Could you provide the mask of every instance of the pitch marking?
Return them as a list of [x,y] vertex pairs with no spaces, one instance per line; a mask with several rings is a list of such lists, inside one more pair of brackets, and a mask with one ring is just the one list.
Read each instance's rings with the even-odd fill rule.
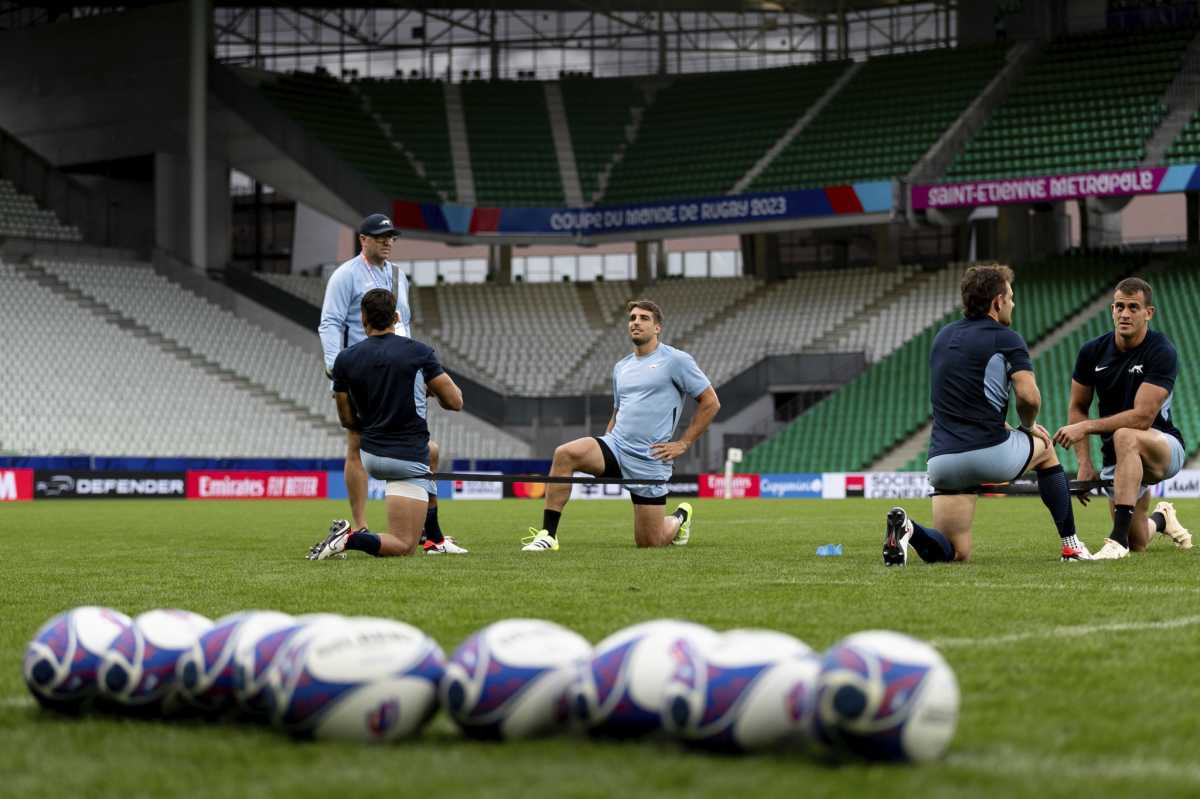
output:
[[1116,622],[1105,624],[1061,626],[988,637],[967,637],[934,639],[931,643],[941,649],[952,648],[1001,646],[1029,640],[1084,637],[1095,634],[1118,632],[1133,632],[1157,630],[1170,630],[1200,625],[1200,615],[1157,621],[1131,622]]
[[1156,759],[1130,757],[1117,762],[1106,762],[1100,757],[1089,763],[1079,762],[1078,758],[1066,759],[1060,756],[1048,757],[1037,756],[1008,747],[1000,747],[983,753],[950,753],[945,762],[950,766],[994,773],[1006,776],[1036,773],[1059,778],[1063,777],[1087,781],[1152,780],[1169,780],[1200,784],[1200,766]]

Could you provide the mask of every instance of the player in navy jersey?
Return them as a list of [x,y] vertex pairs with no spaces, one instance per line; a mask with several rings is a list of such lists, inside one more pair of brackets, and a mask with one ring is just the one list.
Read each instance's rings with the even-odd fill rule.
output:
[[[1178,372],[1178,353],[1167,336],[1148,327],[1155,314],[1151,285],[1134,276],[1117,284],[1111,307],[1114,330],[1082,345],[1073,371],[1068,424],[1057,431],[1053,440],[1065,448],[1073,446],[1079,461],[1078,480],[1093,480],[1098,476],[1092,460],[1088,435],[1101,436],[1104,469],[1098,475],[1115,483],[1109,493],[1112,530],[1103,547],[1095,553],[1096,560],[1125,558],[1131,549],[1142,551],[1156,532],[1169,536],[1179,549],[1191,548],[1191,534],[1179,524],[1172,504],[1161,501],[1148,518],[1149,485],[1171,478],[1181,469],[1186,456],[1183,437],[1171,420],[1173,391]],[[1088,418],[1094,395],[1099,397],[1098,419]]]
[[[366,293],[374,289],[386,289],[395,295],[397,315],[396,330],[400,336],[410,336],[411,316],[407,276],[387,260],[398,233],[386,214],[372,214],[363,219],[357,232],[361,253],[340,265],[333,273],[327,283],[318,330],[323,350],[326,374],[330,374],[339,351],[365,340],[367,334],[360,321],[361,302]],[[348,429],[344,475],[351,512],[351,521],[355,529],[366,528],[365,510],[368,490],[368,475],[362,463],[359,434]],[[436,494],[430,494],[423,541],[431,550],[444,546],[454,548],[454,542],[446,543],[438,519]],[[430,471],[437,471],[440,452],[436,442],[430,441]]]
[[429,432],[426,424],[427,394],[432,393],[443,408],[457,412],[463,408],[462,394],[449,375],[445,373],[430,346],[396,334],[396,299],[389,290],[379,288],[368,291],[361,301],[361,319],[367,338],[339,353],[331,370],[339,417],[344,427],[360,435],[363,464],[370,476],[386,481],[387,533],[378,535],[365,528],[353,529],[347,520],[335,520],[327,537],[310,549],[308,559],[320,560],[341,554],[346,549],[363,551],[376,556],[411,555],[416,551],[432,487],[423,476],[429,472]]
[[[992,264],[967,268],[961,283],[964,318],[942,328],[936,336],[930,354],[933,424],[928,455],[928,476],[936,492],[933,498],[933,526],[924,526],[911,520],[903,508],[897,507],[888,512],[882,559],[886,566],[906,565],[910,545],[925,562],[969,560],[972,546],[971,532],[979,484],[1012,481],[1033,467],[1037,473],[1039,492],[1059,532],[1062,560],[1087,560],[1092,556],[1076,535],[1068,482],[1047,431],[1036,420],[1041,401],[1027,347],[1022,337],[1010,328],[1014,306],[1011,268]],[[1005,424],[1010,393],[1015,393],[1020,427],[1014,431]]]
[[[672,472],[671,461],[684,453],[705,431],[721,406],[715,391],[690,354],[659,342],[663,318],[660,307],[647,299],[628,302],[628,330],[634,351],[616,364],[613,371],[614,410],[604,436],[579,438],[556,448],[549,475],[569,476],[578,470],[595,476],[652,479],[668,479]],[[667,492],[665,485],[628,485],[634,509],[634,538],[639,548],[688,544],[693,513],[690,503],[681,503],[671,515],[662,516]],[[570,485],[547,485],[542,528],[531,528],[523,543],[523,551],[558,551],[557,529],[563,508],[570,496]],[[685,394],[696,399],[699,405],[684,433],[678,441],[670,441],[678,422]]]

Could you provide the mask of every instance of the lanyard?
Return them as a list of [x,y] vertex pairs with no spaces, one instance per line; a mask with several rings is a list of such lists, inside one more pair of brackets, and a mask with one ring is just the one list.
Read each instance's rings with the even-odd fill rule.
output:
[[390,285],[390,274],[388,268],[388,263],[386,260],[380,270],[383,274],[382,284],[376,274],[375,268],[373,268],[363,255],[362,260],[370,278],[373,288],[383,288],[394,292]]

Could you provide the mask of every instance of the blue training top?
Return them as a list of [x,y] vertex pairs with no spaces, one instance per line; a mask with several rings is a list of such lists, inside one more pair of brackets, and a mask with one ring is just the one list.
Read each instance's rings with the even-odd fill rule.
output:
[[1004,442],[1008,435],[1005,421],[1011,390],[1011,374],[1020,371],[1032,371],[1032,365],[1026,344],[1019,334],[988,316],[981,319],[963,319],[947,325],[936,335],[930,354],[931,398],[933,421],[928,457],[986,448]]
[[614,428],[608,435],[626,455],[653,464],[662,465],[662,461],[656,461],[650,451],[651,445],[669,441],[677,425],[685,396],[699,397],[711,384],[689,353],[661,343],[654,351],[643,357],[633,353],[618,361],[613,370],[613,390],[616,418]]
[[[1149,330],[1143,342],[1132,350],[1122,352],[1116,348],[1114,333],[1106,333],[1085,343],[1080,349],[1072,377],[1074,381],[1093,388],[1099,400],[1099,417],[1107,417],[1133,408],[1135,396],[1144,382],[1167,389],[1168,394],[1151,427],[1184,442],[1182,434],[1171,422],[1171,410],[1174,386],[1178,373],[1178,354],[1169,338],[1161,332]],[[1101,435],[1104,466],[1114,466],[1116,462],[1111,433]]]
[[[364,294],[373,289],[382,288],[391,291],[396,299],[400,319],[396,326],[396,333],[404,337],[410,334],[411,312],[409,304],[407,275],[394,269],[390,262],[386,262],[380,267],[371,266],[361,254],[340,265],[330,277],[326,287],[318,331],[322,345],[326,370],[332,370],[335,358],[342,349],[360,342],[368,337],[361,321],[361,305]],[[398,276],[398,285],[393,286],[393,274]]]
[[361,449],[374,455],[428,464],[427,383],[444,373],[433,349],[425,344],[403,336],[386,334],[370,337],[340,352],[333,365],[333,391],[347,393],[361,422]]

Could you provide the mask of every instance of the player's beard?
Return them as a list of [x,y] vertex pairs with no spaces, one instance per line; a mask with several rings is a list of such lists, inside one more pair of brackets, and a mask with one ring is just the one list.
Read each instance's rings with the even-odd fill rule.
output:
[[641,346],[646,344],[653,338],[653,334],[645,333],[630,333],[632,343],[636,346]]

